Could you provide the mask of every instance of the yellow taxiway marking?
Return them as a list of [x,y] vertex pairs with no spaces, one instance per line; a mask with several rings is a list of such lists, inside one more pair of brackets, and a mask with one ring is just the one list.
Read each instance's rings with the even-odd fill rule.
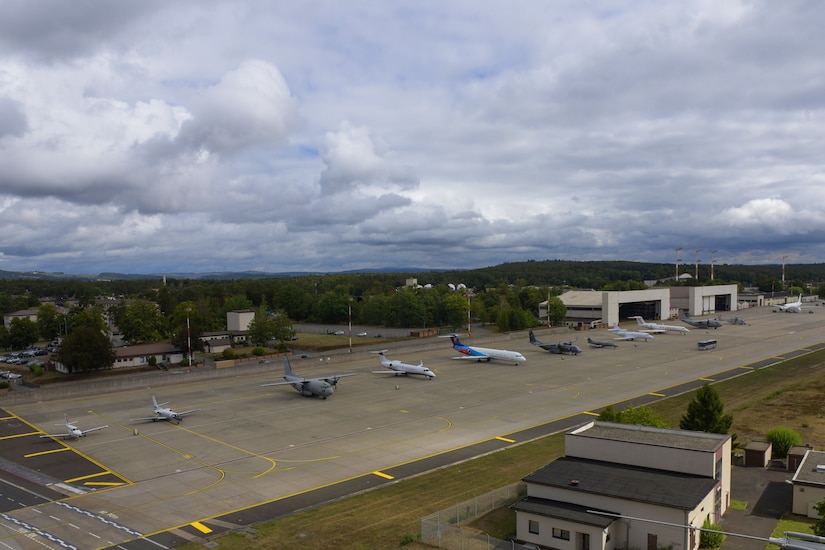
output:
[[601,413],[597,413],[590,411],[583,411],[583,414],[594,416],[599,416],[600,414]]
[[379,471],[372,471],[373,474],[383,478],[391,480],[395,477],[390,475]]
[[515,441],[515,440],[507,438],[500,436],[496,436],[495,439],[505,442],[510,443],[514,443]]
[[201,532],[205,534],[211,533],[212,531],[213,530],[200,522],[196,521],[197,522],[193,522],[189,525],[191,525]]
[[122,486],[127,484],[124,482],[86,482],[85,481],[84,486],[103,486],[107,487],[114,486]]
[[65,480],[63,480],[67,483],[75,482],[79,481],[93,478],[111,474],[107,471],[103,471],[105,472],[100,472],[96,473]]
[[55,453],[71,450],[68,446],[61,448],[45,451],[23,455],[25,459],[28,458],[40,456]]
[[700,377],[699,380],[712,382],[715,381],[714,379],[706,377]]
[[667,395],[665,394],[654,392],[649,392],[648,395],[659,397],[664,397]]
[[24,437],[41,434],[42,432],[37,431],[39,432],[32,432],[19,434],[11,435],[0,437],[0,440],[10,439],[15,438]]
[[737,368],[749,370],[754,370],[753,367],[752,367],[745,365],[741,365],[743,366],[738,366]]

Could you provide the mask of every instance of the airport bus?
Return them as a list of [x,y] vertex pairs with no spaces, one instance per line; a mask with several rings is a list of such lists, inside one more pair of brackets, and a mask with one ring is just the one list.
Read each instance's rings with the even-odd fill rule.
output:
[[698,349],[702,351],[707,350],[715,349],[717,346],[717,340],[713,339],[709,339],[707,340],[703,340],[698,342]]

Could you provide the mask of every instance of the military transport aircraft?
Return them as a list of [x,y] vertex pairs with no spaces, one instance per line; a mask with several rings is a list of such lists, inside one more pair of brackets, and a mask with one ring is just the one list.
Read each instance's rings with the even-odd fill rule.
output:
[[608,330],[616,333],[617,337],[613,339],[620,340],[628,340],[633,341],[637,339],[645,340],[645,341],[653,339],[653,335],[646,332],[633,331],[629,331],[620,327],[616,322],[613,327]]
[[416,374],[426,376],[429,381],[436,376],[429,368],[423,366],[423,361],[418,365],[407,364],[396,360],[389,360],[385,355],[388,350],[370,352],[378,354],[381,365],[388,370],[371,371],[374,373],[384,373],[398,375],[403,375]]
[[201,409],[196,409],[178,412],[164,406],[168,404],[168,402],[158,403],[154,395],[152,397],[155,416],[131,419],[131,421],[170,421],[178,424],[182,421],[184,416],[196,412]]
[[538,340],[531,329],[529,329],[529,340],[531,344],[538,346],[547,351],[554,354],[568,354],[577,355],[583,351],[580,348],[571,342],[545,343]]
[[684,310],[680,309],[679,312],[679,316],[680,320],[694,327],[701,329],[718,328],[722,326],[722,324],[719,320],[715,319],[699,320],[690,318]]
[[479,362],[483,360],[490,362],[492,359],[512,362],[516,365],[521,362],[525,362],[526,358],[520,353],[512,351],[498,349],[467,346],[461,342],[456,334],[451,334],[450,336],[454,349],[463,355],[454,358],[459,359],[473,359]]
[[640,316],[629,317],[631,318],[635,318],[638,324],[643,332],[659,333],[674,332],[685,334],[689,332],[689,329],[679,326],[663,324],[651,322],[645,322],[644,318]]
[[78,439],[86,435],[87,433],[108,428],[108,425],[99,426],[91,429],[83,430],[77,427],[75,422],[69,420],[68,415],[64,415],[65,420],[65,424],[55,424],[58,426],[65,426],[66,430],[66,433],[40,435],[40,438],[67,438]]
[[620,347],[615,342],[599,341],[593,340],[588,336],[587,341],[590,346],[594,348],[601,348],[608,347],[615,348]]
[[314,378],[305,378],[293,372],[287,356],[284,356],[284,382],[280,382],[260,384],[264,386],[290,385],[297,391],[306,397],[319,396],[325,399],[334,393],[338,380],[343,377],[352,376],[358,373],[353,373]]

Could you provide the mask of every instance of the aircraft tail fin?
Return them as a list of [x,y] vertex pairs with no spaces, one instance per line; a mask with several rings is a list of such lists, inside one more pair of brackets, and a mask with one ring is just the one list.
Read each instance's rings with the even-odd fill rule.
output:
[[529,336],[529,340],[531,344],[537,344],[538,341],[537,340],[531,328],[528,332]]
[[460,341],[457,334],[451,334],[450,337],[453,347],[461,346],[463,345]]
[[157,401],[155,396],[153,394],[152,398],[153,406],[157,408],[159,405]]
[[644,322],[643,317],[639,316],[636,316],[635,318],[637,322],[637,325],[642,326],[644,325]]
[[293,375],[292,369],[287,356],[284,356],[284,372],[285,376],[288,375]]

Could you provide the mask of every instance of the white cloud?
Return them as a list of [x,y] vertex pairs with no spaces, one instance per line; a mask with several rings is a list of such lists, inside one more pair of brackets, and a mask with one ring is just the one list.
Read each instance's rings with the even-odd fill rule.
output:
[[825,197],[821,151],[825,130],[825,64],[818,25],[825,6],[792,2],[628,2],[603,6],[578,2],[501,4],[493,2],[324,4],[324,10],[285,2],[143,2],[125,7],[104,2],[75,3],[69,11],[57,0],[32,3],[13,0],[0,4],[0,222],[0,268],[72,271],[164,271],[182,263],[194,270],[270,269],[336,269],[383,266],[462,267],[535,258],[670,260],[674,247],[717,249],[717,261],[766,261],[797,252],[801,261],[821,261],[825,230],[820,204]]

